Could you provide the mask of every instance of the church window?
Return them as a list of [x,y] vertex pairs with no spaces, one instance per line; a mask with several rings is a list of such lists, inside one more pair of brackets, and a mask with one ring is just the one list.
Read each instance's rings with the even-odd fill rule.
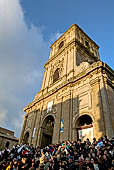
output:
[[57,81],[59,78],[59,69],[58,67],[54,73],[53,78],[53,83]]
[[89,47],[89,45],[88,41],[85,41],[86,48],[87,47]]
[[59,49],[63,47],[64,43],[64,41],[62,41],[59,45]]

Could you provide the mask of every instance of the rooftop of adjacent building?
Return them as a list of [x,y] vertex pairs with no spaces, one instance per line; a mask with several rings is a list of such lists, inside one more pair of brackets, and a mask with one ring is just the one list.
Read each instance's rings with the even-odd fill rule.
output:
[[0,128],[0,137],[8,138],[13,139],[14,139],[18,140],[19,139],[14,136],[14,132],[5,128],[1,127]]

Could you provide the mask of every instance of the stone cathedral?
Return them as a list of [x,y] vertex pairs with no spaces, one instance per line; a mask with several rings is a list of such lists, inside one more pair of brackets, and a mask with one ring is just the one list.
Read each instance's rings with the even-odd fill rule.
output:
[[41,90],[36,95],[33,101],[27,106],[23,109],[26,113],[24,118],[24,122],[20,138],[20,142],[27,143],[34,146],[45,146],[49,144],[57,143],[61,141],[82,139],[80,140],[84,141],[87,137],[92,141],[93,137],[99,138],[104,135],[107,135],[110,139],[114,134],[114,71],[105,63],[100,60],[99,51],[99,47],[80,27],[75,24],[73,24],[64,34],[51,45],[51,49],[49,59],[44,66],[45,70],[42,83]]

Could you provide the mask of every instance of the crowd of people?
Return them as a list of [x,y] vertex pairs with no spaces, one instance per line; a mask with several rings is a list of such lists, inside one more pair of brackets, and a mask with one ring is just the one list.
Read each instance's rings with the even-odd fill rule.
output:
[[87,140],[83,142],[79,139],[76,141],[64,141],[60,143],[56,144],[51,144],[43,148],[39,147],[39,146],[35,148],[32,146],[27,145],[23,144],[15,146],[10,150],[7,148],[0,152],[0,170],[114,170],[114,136],[112,139],[108,139],[107,136],[103,136],[105,137],[102,137],[97,141],[94,137],[92,142],[90,142],[88,138]]

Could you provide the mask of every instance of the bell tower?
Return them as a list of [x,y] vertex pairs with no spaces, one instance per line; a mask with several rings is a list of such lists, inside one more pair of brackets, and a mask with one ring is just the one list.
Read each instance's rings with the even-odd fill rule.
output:
[[92,40],[75,24],[73,24],[61,37],[52,44],[50,48],[51,48],[50,55],[48,62],[44,65],[45,69],[45,71],[41,89],[43,89],[48,88],[53,86],[54,87],[59,84],[59,80],[63,82],[71,78],[72,78],[84,69],[86,68],[93,63],[99,60],[99,53],[98,49],[99,49],[98,45]]

